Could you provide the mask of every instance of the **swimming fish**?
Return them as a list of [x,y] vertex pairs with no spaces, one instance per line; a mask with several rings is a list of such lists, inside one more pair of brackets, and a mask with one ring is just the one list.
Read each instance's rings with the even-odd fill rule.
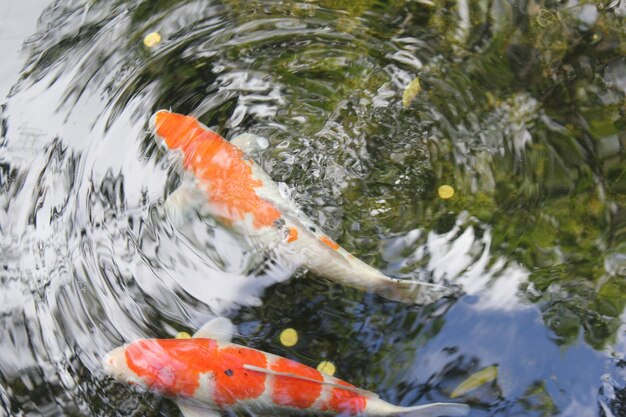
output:
[[119,381],[139,386],[172,398],[178,405],[184,417],[218,417],[220,410],[243,411],[257,413],[261,415],[287,415],[302,414],[384,416],[403,414],[414,417],[463,416],[469,412],[468,405],[455,403],[437,403],[408,407],[393,405],[379,398],[376,394],[356,387],[346,382],[294,361],[262,351],[231,343],[234,327],[228,319],[219,317],[206,323],[191,339],[140,339],[112,350],[102,359],[105,372]]
[[157,141],[170,151],[181,154],[183,171],[193,180],[182,185],[169,196],[165,204],[168,213],[175,223],[183,222],[193,211],[213,217],[232,230],[255,241],[264,248],[273,250],[290,266],[302,266],[321,276],[358,289],[375,292],[390,299],[412,303],[432,302],[433,294],[450,292],[447,287],[413,280],[391,278],[355,257],[330,238],[301,211],[294,201],[282,195],[277,184],[270,178],[252,158],[265,144],[263,138],[250,134],[239,135],[229,142],[202,124],[194,117],[175,113],[165,110],[158,110],[149,121]]

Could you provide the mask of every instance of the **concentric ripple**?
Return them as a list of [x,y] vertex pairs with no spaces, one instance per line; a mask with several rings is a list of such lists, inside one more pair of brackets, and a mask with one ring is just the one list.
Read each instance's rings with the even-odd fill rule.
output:
[[[239,326],[238,342],[299,360],[313,367],[325,360],[336,364],[338,376],[402,405],[448,400],[460,383],[485,367],[497,366],[497,377],[458,398],[472,406],[471,416],[621,416],[625,410],[624,319],[626,262],[625,83],[623,3],[608,2],[428,1],[308,1],[70,0],[52,2],[39,17],[37,30],[23,42],[22,68],[0,110],[0,327],[6,330],[0,344],[0,415],[146,415],[178,415],[172,403],[108,380],[100,366],[102,355],[112,348],[139,337],[172,337],[183,330],[191,333],[213,315],[229,315]],[[228,139],[247,131],[269,139],[259,163],[331,237],[359,257],[391,275],[455,286],[461,295],[420,307],[392,302],[285,268],[212,220],[197,218],[181,229],[171,225],[162,204],[182,179],[177,156],[162,153],[148,131],[148,117],[161,107],[192,114]],[[407,105],[402,103],[403,90],[418,77],[423,90]],[[286,348],[277,341],[284,328],[297,329],[298,344]],[[454,191],[453,198],[441,198],[436,190],[444,184]],[[156,31],[161,40],[147,47],[143,38]]]

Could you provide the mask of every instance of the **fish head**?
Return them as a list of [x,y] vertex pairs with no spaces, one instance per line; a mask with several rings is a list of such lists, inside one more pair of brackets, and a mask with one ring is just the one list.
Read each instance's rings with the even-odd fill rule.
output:
[[175,378],[175,367],[181,368],[179,362],[172,358],[172,352],[157,339],[140,339],[114,349],[107,353],[103,359],[103,367],[106,373],[118,381],[126,384],[133,385],[167,394],[169,393],[166,387],[172,378]]
[[120,382],[135,385],[144,385],[139,375],[129,368],[126,355],[128,345],[124,345],[116,348],[107,353],[103,358],[102,363],[105,373]]
[[169,149],[179,149],[183,150],[201,134],[203,130],[202,127],[196,118],[189,116],[171,112],[167,110],[159,110],[150,118],[150,127],[158,142],[164,144]]
[[[217,344],[214,340],[206,339],[140,339],[112,350],[103,357],[103,366],[106,373],[120,382],[141,387],[167,396],[174,397],[178,396],[189,397],[193,395],[199,384],[200,373],[198,366],[211,359],[217,348]],[[210,367],[204,366],[203,371],[211,371]]]

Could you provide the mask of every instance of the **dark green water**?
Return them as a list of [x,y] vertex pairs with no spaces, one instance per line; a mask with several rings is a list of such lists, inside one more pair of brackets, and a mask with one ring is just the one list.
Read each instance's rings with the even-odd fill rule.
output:
[[[626,4],[622,1],[304,1],[300,2],[147,0],[141,1],[66,1],[5,4],[1,24],[0,251],[0,416],[179,416],[171,401],[116,383],[105,376],[99,364],[105,351],[139,337],[171,337],[181,330],[191,331],[216,314],[228,315],[239,327],[237,342],[295,359],[311,366],[328,359],[338,367],[335,375],[402,405],[448,400],[458,384],[482,369],[495,365],[497,378],[457,397],[472,406],[471,416],[626,416],[626,116]],[[406,306],[301,273],[295,277],[278,267],[262,269],[238,239],[206,219],[190,223],[195,239],[174,228],[164,216],[162,202],[180,181],[173,163],[157,148],[146,129],[149,116],[160,107],[194,115],[227,138],[246,131],[265,136],[271,145],[261,155],[262,166],[277,181],[283,182],[304,210],[346,249],[389,274],[459,286],[461,295],[424,306]],[[403,90],[418,76],[423,89],[407,107],[402,103]],[[278,335],[289,326],[301,335],[294,347],[281,346]],[[454,198],[444,200],[437,195],[441,184],[454,187]],[[162,41],[152,48],[144,45],[145,35],[157,31]]]

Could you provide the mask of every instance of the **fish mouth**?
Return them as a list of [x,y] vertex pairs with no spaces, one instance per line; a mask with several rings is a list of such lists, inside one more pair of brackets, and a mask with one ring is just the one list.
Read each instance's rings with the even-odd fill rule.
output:
[[169,111],[164,109],[160,109],[155,112],[149,119],[149,130],[152,134],[158,145],[162,146],[165,149],[169,149],[168,144],[167,146],[166,140],[163,136],[159,135],[158,128],[160,126],[157,121],[158,115],[164,115],[173,114]]
[[105,354],[102,360],[102,365],[104,370],[106,374],[120,380],[124,379],[126,364],[125,351],[124,347],[119,347]]
[[149,127],[150,131],[156,134],[157,130],[157,116],[162,113],[170,113],[169,111],[164,109],[159,109],[161,110],[158,110],[150,117],[149,122]]

